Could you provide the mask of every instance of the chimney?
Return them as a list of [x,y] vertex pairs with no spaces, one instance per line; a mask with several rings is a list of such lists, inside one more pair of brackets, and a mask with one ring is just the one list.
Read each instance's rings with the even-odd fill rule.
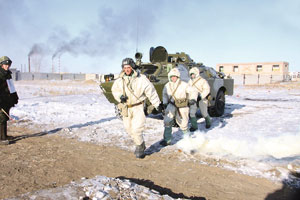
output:
[[58,69],[60,74],[60,55],[59,57],[58,64]]
[[30,67],[30,56],[28,56],[28,68],[29,74],[31,72]]
[[52,73],[54,73],[54,61],[53,63],[54,58],[52,56]]

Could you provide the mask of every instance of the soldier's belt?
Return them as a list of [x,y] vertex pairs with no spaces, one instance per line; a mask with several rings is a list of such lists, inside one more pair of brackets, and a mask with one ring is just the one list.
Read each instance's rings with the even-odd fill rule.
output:
[[127,105],[128,108],[130,108],[143,104],[143,101],[138,103]]

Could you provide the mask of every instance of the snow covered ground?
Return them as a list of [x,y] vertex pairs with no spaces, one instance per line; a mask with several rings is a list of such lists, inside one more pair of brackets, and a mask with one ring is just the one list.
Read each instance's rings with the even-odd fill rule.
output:
[[[162,153],[167,153],[177,150],[183,152],[181,159],[193,159],[202,164],[214,165],[248,175],[264,177],[276,181],[288,181],[292,184],[300,186],[299,181],[290,176],[290,171],[300,172],[300,87],[287,87],[283,84],[275,87],[246,87],[240,86],[235,88],[234,96],[226,96],[226,108],[224,116],[219,118],[213,118],[211,129],[205,129],[204,119],[198,119],[198,126],[200,130],[188,136],[183,137],[182,133],[178,128],[173,128],[173,145],[166,147]],[[21,123],[27,123],[31,128],[43,127],[41,131],[58,134],[68,137],[77,138],[81,141],[85,141],[98,144],[115,145],[125,149],[134,150],[134,146],[124,129],[122,122],[115,117],[114,106],[107,101],[98,86],[92,83],[68,81],[38,81],[32,82],[21,81],[15,83],[20,99],[18,105],[11,110],[11,115]],[[158,143],[162,139],[163,129],[163,122],[159,116],[152,116],[147,118],[144,136],[147,148],[147,154],[158,152],[161,148]],[[213,164],[208,161],[214,160]]]

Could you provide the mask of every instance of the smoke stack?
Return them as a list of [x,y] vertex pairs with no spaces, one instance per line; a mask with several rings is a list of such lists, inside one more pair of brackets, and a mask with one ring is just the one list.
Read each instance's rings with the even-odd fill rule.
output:
[[30,72],[31,71],[30,68],[31,67],[30,64],[30,56],[28,56],[28,71]]
[[52,56],[52,73],[54,73],[54,64],[53,60],[54,58]]
[[59,58],[58,63],[59,61],[58,66],[59,72],[60,74],[60,55]]

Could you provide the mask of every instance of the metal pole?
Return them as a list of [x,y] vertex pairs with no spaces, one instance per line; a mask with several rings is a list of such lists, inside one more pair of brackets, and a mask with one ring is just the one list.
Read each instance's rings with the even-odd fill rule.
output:
[[28,72],[30,73],[31,72],[30,67],[30,56],[28,56]]
[[53,60],[54,58],[52,56],[52,73],[54,73],[54,65]]
[[58,65],[59,71],[60,74],[60,55],[59,57],[58,63],[59,67]]

